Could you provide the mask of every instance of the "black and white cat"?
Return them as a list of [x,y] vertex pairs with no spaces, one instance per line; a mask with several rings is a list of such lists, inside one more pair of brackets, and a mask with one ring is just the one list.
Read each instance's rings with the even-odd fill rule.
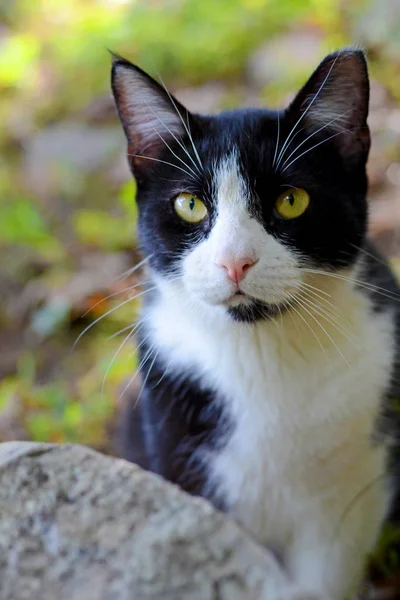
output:
[[[112,88],[127,139],[129,163],[137,182],[140,242],[151,280],[142,311],[141,350],[143,386],[140,400],[127,425],[125,456],[179,484],[190,493],[203,495],[235,518],[261,542],[277,548],[298,590],[305,590],[319,598],[342,600],[358,590],[367,554],[372,550],[383,521],[393,509],[396,488],[395,454],[399,448],[396,413],[391,402],[400,392],[395,366],[400,358],[400,323],[396,284],[387,266],[367,240],[366,165],[370,143],[367,124],[369,85],[365,58],[360,50],[346,49],[326,57],[287,109],[280,111],[245,109],[209,116],[191,114],[150,76],[120,57],[113,59]],[[281,598],[278,582],[275,598]]]

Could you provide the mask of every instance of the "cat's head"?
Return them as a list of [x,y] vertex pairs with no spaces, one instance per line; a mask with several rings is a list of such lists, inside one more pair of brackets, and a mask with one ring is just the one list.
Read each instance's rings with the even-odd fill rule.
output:
[[119,114],[128,142],[128,159],[137,183],[140,244],[158,280],[168,281],[195,303],[222,308],[235,319],[249,321],[270,317],[290,304],[303,287],[307,270],[340,270],[353,266],[366,232],[366,165],[370,142],[367,124],[369,85],[366,63],[362,51],[346,49],[325,58],[286,110],[278,111],[249,109],[227,112],[214,116],[191,114],[159,84],[137,67],[118,57],[113,60],[112,87]]

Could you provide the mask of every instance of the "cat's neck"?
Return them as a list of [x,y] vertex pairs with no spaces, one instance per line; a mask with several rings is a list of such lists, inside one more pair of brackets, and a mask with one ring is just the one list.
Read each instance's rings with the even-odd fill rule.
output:
[[223,307],[202,305],[189,299],[184,289],[174,283],[155,277],[156,292],[143,313],[148,326],[154,333],[155,343],[162,340],[166,343],[174,338],[187,339],[203,338],[204,343],[211,342],[217,337],[237,346],[268,345],[271,350],[279,353],[289,351],[305,355],[309,358],[313,355],[321,355],[321,349],[326,355],[346,353],[345,360],[349,360],[357,349],[358,332],[369,311],[369,299],[357,289],[353,280],[356,272],[344,274],[341,279],[315,274],[309,280],[309,286],[293,306],[269,320],[261,320],[251,324],[233,321]]

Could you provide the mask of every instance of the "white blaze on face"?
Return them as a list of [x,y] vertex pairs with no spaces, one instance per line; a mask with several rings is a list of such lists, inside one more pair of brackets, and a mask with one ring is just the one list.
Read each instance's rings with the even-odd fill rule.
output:
[[214,263],[219,266],[224,260],[234,260],[246,257],[254,261],[258,259],[254,237],[259,231],[259,226],[251,217],[248,211],[250,196],[248,188],[239,170],[236,154],[234,152],[230,157],[221,163],[216,174],[215,193],[217,204],[217,218],[209,239],[211,256]]
[[[216,205],[216,218],[208,238],[193,248],[183,260],[183,278],[184,286],[191,296],[208,304],[222,304],[228,301],[238,288],[227,276],[226,270],[220,265],[227,261],[238,261],[246,258],[255,264],[249,269],[240,285],[240,290],[251,297],[273,304],[278,304],[288,299],[288,293],[292,293],[302,278],[295,253],[267,232],[258,220],[249,213],[249,204],[251,199],[250,190],[240,172],[237,153],[234,151],[220,162],[214,174],[214,201]],[[248,302],[244,296],[243,302]]]

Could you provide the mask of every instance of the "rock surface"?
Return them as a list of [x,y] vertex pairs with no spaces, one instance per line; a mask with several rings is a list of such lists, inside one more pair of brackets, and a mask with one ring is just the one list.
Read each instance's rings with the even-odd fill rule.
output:
[[0,600],[7,600],[275,600],[306,600],[307,596],[294,589],[271,553],[254,542],[234,523],[202,499],[192,498],[175,487],[127,462],[102,455],[82,446],[41,444],[26,442],[0,443]]

